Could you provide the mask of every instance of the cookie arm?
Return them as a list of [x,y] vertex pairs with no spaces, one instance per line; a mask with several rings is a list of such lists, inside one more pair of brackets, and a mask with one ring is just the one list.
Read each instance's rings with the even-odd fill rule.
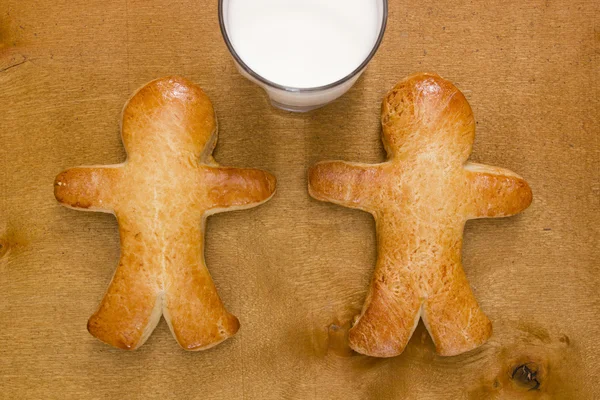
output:
[[514,215],[524,210],[531,204],[532,198],[532,192],[527,182],[522,178],[511,171],[505,169],[478,164],[468,163],[465,167],[467,179],[468,191],[467,214],[468,218],[501,217]]
[[211,210],[228,209],[238,209],[249,208],[260,204],[268,200],[273,196],[276,186],[276,180],[273,175],[265,171],[257,169],[246,169],[222,167],[216,168],[209,168],[205,170],[203,183],[206,187]]
[[54,195],[58,202],[65,206],[78,209],[93,211],[112,212],[114,205],[114,188],[120,176],[120,167],[78,167],[69,169],[59,174],[56,178],[54,184]]
[[321,201],[327,201],[347,207],[361,209],[367,211],[371,210],[377,195],[373,188],[377,187],[376,181],[381,180],[380,167],[372,165],[351,163],[340,161],[328,161],[318,163],[311,167],[308,174],[308,186],[309,194],[314,198]]

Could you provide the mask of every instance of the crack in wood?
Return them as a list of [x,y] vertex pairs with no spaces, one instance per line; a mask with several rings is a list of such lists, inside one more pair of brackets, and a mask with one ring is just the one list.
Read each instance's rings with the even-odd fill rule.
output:
[[2,73],[11,69],[19,66],[22,65],[28,61],[27,58],[23,58],[23,60],[14,64],[8,66],[0,69],[0,73]]

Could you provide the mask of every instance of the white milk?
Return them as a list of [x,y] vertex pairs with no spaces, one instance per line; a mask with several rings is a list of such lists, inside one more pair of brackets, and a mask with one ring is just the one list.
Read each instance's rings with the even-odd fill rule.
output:
[[381,0],[229,0],[226,15],[227,32],[234,48],[244,63],[263,78],[284,86],[299,88],[311,88],[325,85],[338,81],[353,72],[367,57],[375,45],[381,26]]

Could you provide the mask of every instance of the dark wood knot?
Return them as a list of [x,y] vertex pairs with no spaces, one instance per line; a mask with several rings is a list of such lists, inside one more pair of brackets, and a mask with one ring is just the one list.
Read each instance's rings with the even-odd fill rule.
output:
[[535,363],[525,363],[518,366],[514,368],[512,373],[511,378],[520,385],[527,388],[530,391],[538,390],[541,384],[538,378],[539,366]]

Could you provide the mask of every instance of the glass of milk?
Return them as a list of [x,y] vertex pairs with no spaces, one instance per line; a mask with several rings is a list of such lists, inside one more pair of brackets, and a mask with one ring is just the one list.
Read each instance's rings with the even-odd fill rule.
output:
[[383,38],[387,19],[388,0],[219,0],[219,17],[222,35],[240,73],[263,88],[274,106],[289,111],[304,112],[324,106],[344,94],[354,84],[376,52]]

